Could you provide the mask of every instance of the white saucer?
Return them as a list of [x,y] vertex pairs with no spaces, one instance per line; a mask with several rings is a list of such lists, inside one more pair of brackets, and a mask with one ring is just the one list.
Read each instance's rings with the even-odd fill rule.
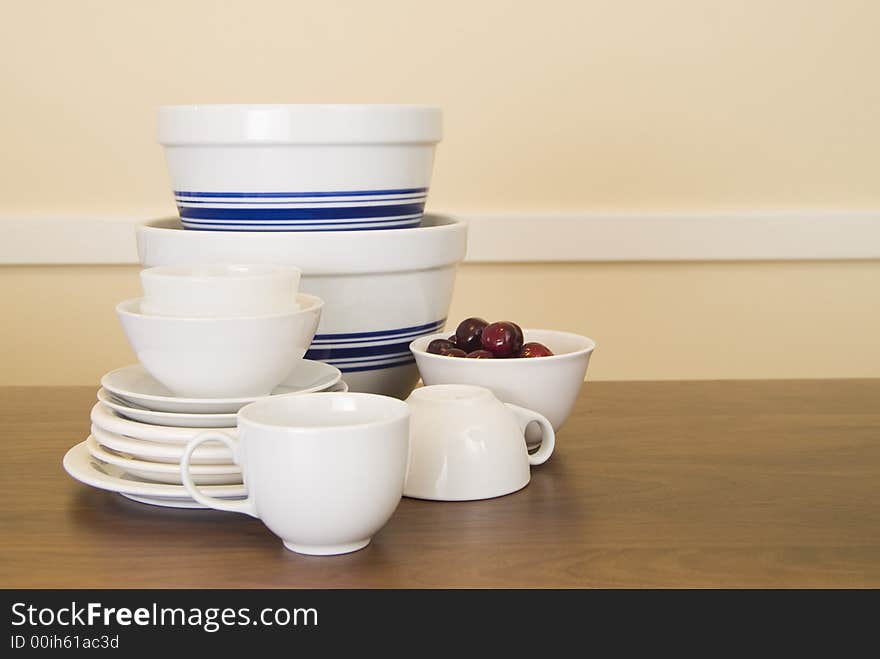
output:
[[235,413],[221,414],[201,414],[157,411],[135,406],[118,398],[103,388],[99,388],[96,399],[120,415],[128,419],[148,424],[164,426],[173,426],[195,428],[213,428],[234,427],[237,422]]
[[[93,424],[91,428],[91,435],[97,443],[111,450],[125,454],[141,460],[166,463],[179,464],[185,450],[185,444],[165,444],[130,438],[103,430]],[[192,464],[210,464],[231,466],[233,462],[233,456],[229,448],[218,442],[206,442],[194,450]]]
[[[175,412],[165,412],[148,409],[118,398],[102,387],[97,392],[98,400],[124,418],[152,425],[167,426],[174,426],[186,428],[227,428],[236,426],[237,420],[235,413],[221,414],[206,414]],[[342,379],[327,388],[320,391],[329,392],[348,392],[348,386]]]
[[[98,402],[93,407],[90,414],[92,424],[103,430],[128,437],[162,443],[179,444],[184,444],[206,430],[205,428],[156,425],[127,419],[108,407],[103,402]],[[237,438],[238,431],[233,422],[233,426],[221,428],[216,428]]]
[[[242,406],[264,397],[214,399],[184,398],[175,396],[165,387],[157,381],[138,363],[112,371],[102,377],[101,386],[114,395],[129,403],[133,403],[138,406],[164,412],[180,412],[194,414],[227,414],[236,413]],[[323,362],[303,359],[284,383],[275,388],[271,395],[314,392],[326,389],[337,383],[341,377],[341,370]]]
[[133,501],[144,504],[168,508],[191,509],[197,509],[204,510],[209,508],[189,498],[150,497],[119,493],[124,497]]
[[[104,463],[119,467],[132,476],[148,481],[167,483],[178,485],[182,484],[179,464],[175,463],[155,462],[140,460],[112,451],[98,443],[94,436],[90,436],[86,441],[88,452],[92,457]],[[238,484],[242,482],[242,476],[239,466],[228,464],[190,464],[190,472],[195,483],[201,485],[225,485]]]
[[344,380],[340,380],[331,386],[325,389],[320,390],[320,393],[343,392],[349,392],[349,386]]
[[[86,442],[81,442],[69,450],[63,460],[63,467],[71,477],[87,485],[101,489],[132,496],[155,498],[170,500],[176,499],[191,505],[196,503],[190,498],[184,486],[145,482],[128,475],[119,467],[101,463],[90,456]],[[205,494],[222,498],[238,498],[248,495],[244,485],[206,485],[201,488]],[[169,505],[174,503],[169,501]]]

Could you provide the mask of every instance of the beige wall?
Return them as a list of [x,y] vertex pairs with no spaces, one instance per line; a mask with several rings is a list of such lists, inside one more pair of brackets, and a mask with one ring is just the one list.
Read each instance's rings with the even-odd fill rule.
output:
[[0,159],[0,211],[172,209],[161,154],[155,142],[155,107],[170,102],[427,102],[444,106],[447,136],[439,151],[431,202],[435,209],[495,210],[810,207],[878,207],[880,60],[880,3],[855,0],[546,0],[539,2],[484,0],[360,0],[315,2],[303,0],[102,0],[2,0],[5,15],[0,23],[0,78],[5,154]]
[[[858,209],[880,209],[880,80],[875,70],[880,57],[880,3],[851,0],[666,0],[470,1],[416,2],[180,1],[0,0],[0,112],[5,130],[0,166],[0,216],[167,213],[173,209],[154,128],[155,109],[159,104],[197,102],[426,102],[444,106],[447,135],[438,153],[430,208],[451,211]],[[590,374],[599,379],[880,376],[880,262],[825,263],[468,265],[461,272],[451,318],[474,313],[589,333],[601,344]],[[113,314],[113,303],[138,292],[136,269],[128,267],[0,267],[0,301],[4,309],[0,343],[0,383],[95,383],[101,372],[133,360]]]
[[[475,313],[493,319],[511,318],[531,327],[552,327],[586,333],[600,344],[589,371],[589,379],[631,379],[861,377],[880,376],[880,307],[877,303],[880,264],[863,262],[716,264],[587,264],[467,265],[459,273],[451,317],[456,320]],[[0,269],[0,304],[5,311],[0,347],[0,384],[95,384],[105,371],[135,361],[114,315],[115,302],[139,294],[137,267],[9,267]]]

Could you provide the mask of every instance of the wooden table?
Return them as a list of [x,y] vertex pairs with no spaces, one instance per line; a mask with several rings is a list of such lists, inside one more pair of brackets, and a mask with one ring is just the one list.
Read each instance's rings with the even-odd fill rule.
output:
[[64,451],[87,436],[94,388],[7,388],[0,390],[2,490],[0,502],[0,587],[775,587],[880,586],[880,380],[834,381],[587,383],[575,413],[560,435],[551,462],[534,470],[532,482],[524,491],[494,500],[466,503],[436,503],[404,499],[394,517],[365,551],[338,557],[304,557],[289,552],[255,519],[227,513],[162,509],[139,504],[74,482],[60,467]]

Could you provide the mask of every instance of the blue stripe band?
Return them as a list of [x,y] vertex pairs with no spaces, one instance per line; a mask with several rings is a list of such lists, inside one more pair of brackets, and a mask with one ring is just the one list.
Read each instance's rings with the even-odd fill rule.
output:
[[277,228],[268,228],[276,225],[221,225],[216,228],[205,225],[199,226],[189,226],[184,222],[184,229],[195,231],[218,231],[241,232],[290,232],[323,231],[332,232],[337,231],[378,231],[417,227],[421,220],[414,220],[412,225],[387,225],[368,227],[351,227],[331,225],[324,227],[313,227],[295,228],[302,225],[281,225]]
[[322,361],[335,361],[350,357],[354,358],[375,356],[378,357],[385,355],[406,353],[411,340],[407,339],[406,341],[397,343],[374,346],[362,346],[342,348],[336,348],[320,346],[316,347],[314,346],[309,349],[306,355],[307,359]]
[[400,228],[418,225],[421,221],[420,217],[394,222],[376,222],[363,224],[347,222],[341,223],[297,223],[275,222],[263,224],[259,223],[215,222],[192,220],[183,220],[182,224],[187,227],[195,228],[222,229],[227,227],[232,228],[238,227],[256,231],[275,228],[287,230],[299,230],[303,231],[327,229],[332,230],[352,230],[376,228]]
[[373,196],[410,194],[427,192],[428,188],[406,188],[404,189],[370,190],[340,191],[298,192],[209,192],[173,191],[176,196],[217,199],[222,198],[293,198],[316,197]]
[[422,214],[425,203],[409,204],[323,208],[233,208],[195,207],[178,206],[180,218],[241,220],[282,220],[335,219],[388,218],[398,216]]
[[363,225],[369,226],[383,224],[398,223],[421,219],[422,215],[418,214],[396,217],[370,218],[353,218],[314,220],[262,220],[258,222],[253,222],[232,220],[197,218],[186,218],[182,220],[192,224],[202,224],[210,226],[243,225],[251,226],[255,225],[266,226],[330,226]]
[[366,201],[373,203],[377,203],[395,201],[403,201],[424,200],[424,195],[417,196],[393,197],[376,200],[316,200],[298,201],[286,200],[264,201],[242,201],[220,200],[202,200],[182,198],[176,198],[178,205],[185,204],[197,204],[201,205],[208,204],[241,205],[277,205],[281,204],[296,205],[321,205],[358,203],[362,204]]
[[[409,344],[415,338],[439,331],[445,325],[446,317],[439,320],[414,326],[387,330],[331,334],[319,334],[314,337],[314,342],[306,354],[305,358],[328,362],[339,368],[344,373],[368,371],[409,365],[416,363],[409,349]],[[350,343],[370,342],[375,345],[351,346]],[[380,341],[392,341],[381,345],[374,344]]]
[[344,373],[348,373],[368,371],[384,369],[415,364],[415,359],[411,357],[403,361],[391,362],[384,364],[356,367],[337,367]]
[[311,345],[313,347],[322,347],[336,345],[345,345],[369,343],[374,344],[384,341],[407,338],[410,341],[425,335],[424,331],[392,337],[388,337],[383,339],[368,338],[370,339],[349,339],[342,341],[337,340],[333,341],[314,340]]
[[392,337],[413,332],[422,331],[426,334],[432,333],[446,324],[446,318],[420,325],[391,330],[385,330],[350,333],[326,334],[316,334],[314,340],[331,341],[342,343],[341,339],[352,339],[374,337],[378,339],[384,337]]
[[351,359],[331,360],[327,362],[341,369],[345,368],[369,365],[378,365],[387,364],[398,361],[408,359],[413,357],[411,353],[398,353],[385,357],[371,357],[355,359]]

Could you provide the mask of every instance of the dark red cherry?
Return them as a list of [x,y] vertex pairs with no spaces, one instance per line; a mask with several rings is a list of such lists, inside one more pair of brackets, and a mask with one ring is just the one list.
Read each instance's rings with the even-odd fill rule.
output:
[[481,334],[483,330],[488,324],[484,319],[476,317],[472,317],[464,320],[459,324],[455,332],[456,342],[456,346],[468,352],[472,352],[481,348]]
[[527,358],[553,356],[554,353],[546,346],[538,342],[528,342],[523,345],[520,351],[516,357]]
[[427,345],[427,352],[433,354],[444,355],[451,349],[456,348],[452,343],[445,339],[434,339]]
[[467,358],[478,359],[491,359],[495,356],[490,352],[484,349],[480,349],[471,352],[466,355]]
[[452,344],[453,347],[457,347],[457,339],[455,334],[454,334],[445,339],[448,341]]
[[509,321],[514,329],[516,336],[516,340],[518,343],[517,353],[519,351],[524,343],[524,336],[522,328],[516,323]]
[[452,357],[457,357],[462,358],[468,355],[462,350],[458,348],[452,348],[444,353],[445,356]]
[[492,323],[484,328],[481,335],[481,342],[483,349],[490,351],[495,358],[504,358],[516,355],[523,345],[523,336],[521,328],[514,323],[506,321]]

